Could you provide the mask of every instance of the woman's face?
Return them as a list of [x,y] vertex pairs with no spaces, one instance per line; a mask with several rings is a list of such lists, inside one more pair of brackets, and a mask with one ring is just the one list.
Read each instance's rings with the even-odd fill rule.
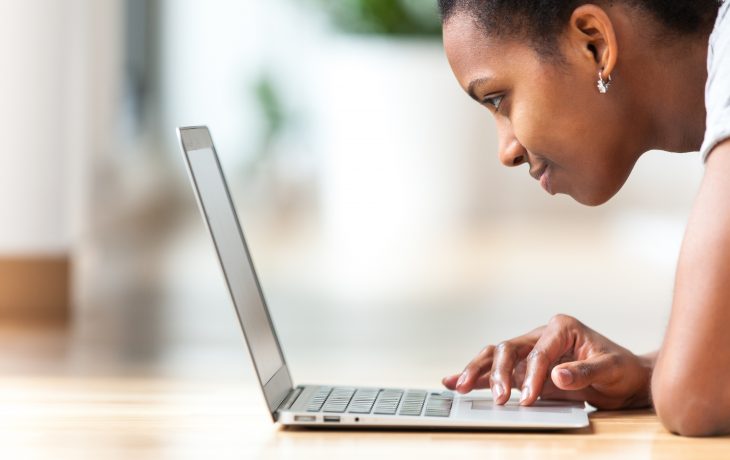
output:
[[564,63],[552,57],[541,58],[528,44],[488,38],[468,15],[456,13],[444,25],[444,46],[450,65],[462,88],[493,113],[498,128],[500,161],[508,167],[529,162],[529,172],[550,194],[565,193],[587,206],[605,203],[620,189],[643,150],[639,142],[638,126],[633,127],[628,92],[621,89],[620,71],[614,71],[613,83],[606,94],[599,94],[596,84],[600,67],[592,57],[590,48],[583,49],[577,40],[560,39]]

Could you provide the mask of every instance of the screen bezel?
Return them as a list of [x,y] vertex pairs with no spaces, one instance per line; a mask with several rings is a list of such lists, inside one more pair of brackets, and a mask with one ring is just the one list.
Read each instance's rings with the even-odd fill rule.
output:
[[[194,190],[198,206],[213,243],[216,253],[239,323],[242,332],[259,382],[272,417],[276,421],[278,408],[292,390],[293,385],[284,354],[279,341],[253,262],[221,165],[209,131],[206,126],[178,127],[178,134],[189,177]],[[219,246],[210,224],[208,215],[200,195],[200,191],[190,159],[191,152],[208,148],[212,153],[218,171],[221,177],[225,191],[247,258],[247,262],[253,277],[282,362],[282,364],[268,381],[263,381],[249,342],[229,279],[224,267]]]

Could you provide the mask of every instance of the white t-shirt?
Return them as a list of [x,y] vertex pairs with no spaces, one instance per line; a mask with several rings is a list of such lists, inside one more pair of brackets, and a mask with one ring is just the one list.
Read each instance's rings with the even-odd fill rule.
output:
[[700,151],[704,162],[715,146],[730,137],[730,6],[730,2],[725,1],[719,10],[715,25],[709,39],[708,58],[708,77],[705,88],[706,124],[705,136]]

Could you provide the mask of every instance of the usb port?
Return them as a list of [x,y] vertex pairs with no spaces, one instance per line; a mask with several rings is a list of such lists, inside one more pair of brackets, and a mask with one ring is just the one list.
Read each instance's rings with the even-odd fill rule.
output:
[[317,418],[313,415],[295,415],[294,417],[294,421],[297,422],[315,422]]
[[333,422],[335,423],[340,422],[340,416],[324,416],[323,419],[324,422]]

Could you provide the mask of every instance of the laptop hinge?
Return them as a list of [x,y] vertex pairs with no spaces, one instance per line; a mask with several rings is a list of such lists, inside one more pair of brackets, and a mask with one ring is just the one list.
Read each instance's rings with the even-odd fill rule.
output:
[[285,410],[290,408],[294,403],[298,397],[301,393],[303,389],[302,387],[298,387],[291,390],[283,401],[276,410]]

